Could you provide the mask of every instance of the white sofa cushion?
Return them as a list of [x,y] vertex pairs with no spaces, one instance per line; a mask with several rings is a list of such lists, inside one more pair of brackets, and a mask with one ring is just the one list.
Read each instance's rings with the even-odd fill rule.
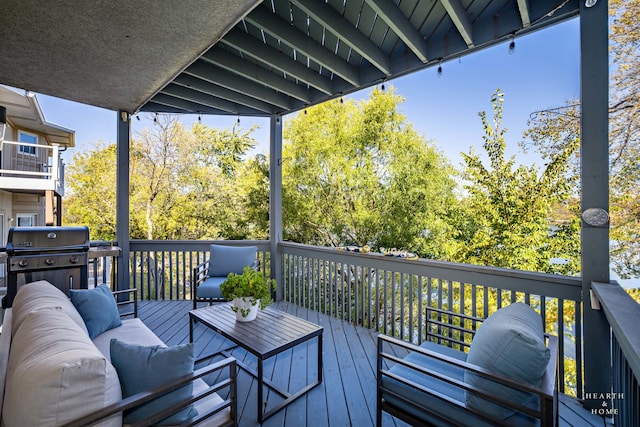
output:
[[7,369],[11,339],[12,331],[11,333],[12,313],[12,309],[5,309],[2,327],[1,326],[2,331],[0,335],[0,408],[2,408],[4,397],[4,391]]
[[163,347],[167,347],[139,318],[124,319],[121,326],[106,331],[94,338],[93,342],[100,352],[110,361],[110,344],[112,337],[122,342],[144,346],[151,346],[158,345]]
[[88,336],[88,332],[84,321],[65,293],[47,281],[41,280],[20,286],[14,299],[12,307],[13,311],[12,330],[14,334],[18,329],[26,316],[33,311],[58,307],[64,311]]
[[[54,309],[34,311],[27,314],[14,334],[11,345],[6,382],[6,389],[12,391],[5,396],[2,424],[7,427],[18,426],[56,426],[73,420],[121,400],[121,389],[115,370],[89,339],[87,334],[62,309]],[[119,413],[99,425],[106,426],[122,426],[122,420]]]

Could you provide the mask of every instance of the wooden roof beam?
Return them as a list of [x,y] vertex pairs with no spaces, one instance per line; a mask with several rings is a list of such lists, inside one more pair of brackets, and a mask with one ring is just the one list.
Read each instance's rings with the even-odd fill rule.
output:
[[310,97],[309,90],[302,87],[293,82],[286,80],[283,75],[277,75],[267,69],[263,68],[219,47],[213,47],[200,58],[228,71],[239,75],[255,82],[269,87],[280,92],[285,93],[305,103],[310,103]]
[[428,62],[427,49],[426,41],[411,23],[407,17],[401,12],[399,7],[392,0],[364,0],[391,29],[423,63]]
[[252,57],[283,73],[285,73],[330,96],[334,91],[332,82],[318,73],[274,48],[261,42],[258,42],[248,34],[238,29],[234,29],[226,35],[221,41],[225,44],[240,51],[244,54]]
[[190,89],[210,95],[214,97],[230,101],[260,111],[271,114],[277,113],[275,106],[258,99],[238,93],[208,81],[190,75],[182,74],[175,78],[173,83]]
[[390,58],[384,52],[350,22],[336,11],[329,4],[315,0],[291,0],[291,2],[332,33],[342,42],[349,46],[387,76],[392,74]]
[[286,110],[292,107],[288,96],[273,90],[261,84],[256,83],[220,68],[203,61],[199,60],[188,67],[184,72],[191,75],[211,82],[241,94],[259,99]]
[[474,46],[472,26],[464,8],[459,0],[439,0],[445,9],[468,47],[472,47]]
[[522,27],[524,28],[528,28],[531,24],[529,13],[528,1],[526,0],[517,0],[517,4],[519,11],[522,23]]
[[361,84],[358,70],[336,56],[330,51],[321,45],[311,39],[304,33],[295,28],[287,21],[272,12],[264,6],[260,6],[244,18],[245,21],[251,23],[272,36],[291,46],[292,48],[311,58],[316,62],[339,76],[354,86],[359,87]]

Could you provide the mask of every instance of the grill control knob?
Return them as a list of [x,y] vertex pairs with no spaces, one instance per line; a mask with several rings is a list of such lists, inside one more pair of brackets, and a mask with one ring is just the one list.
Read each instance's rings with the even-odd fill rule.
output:
[[74,256],[71,256],[69,261],[74,264],[76,264],[78,261],[78,257],[76,255],[72,255]]
[[23,259],[19,261],[18,264],[21,267],[26,267],[28,265],[28,261],[25,259]]
[[55,259],[53,258],[47,258],[45,261],[45,262],[47,265],[51,265],[55,264]]

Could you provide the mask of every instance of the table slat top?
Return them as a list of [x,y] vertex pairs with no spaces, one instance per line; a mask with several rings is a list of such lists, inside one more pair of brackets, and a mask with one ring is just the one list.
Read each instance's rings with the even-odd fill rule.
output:
[[216,304],[190,311],[190,316],[205,324],[213,330],[240,345],[257,356],[267,358],[284,350],[321,334],[323,329],[322,327],[279,310],[268,307],[263,310],[258,310],[258,315],[255,320],[248,322],[241,322],[236,320],[236,315],[231,309],[231,302]]

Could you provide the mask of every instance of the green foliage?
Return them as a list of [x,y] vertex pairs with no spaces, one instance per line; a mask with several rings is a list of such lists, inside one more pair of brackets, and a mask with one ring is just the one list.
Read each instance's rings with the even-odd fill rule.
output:
[[[552,231],[549,218],[555,204],[563,202],[569,196],[570,182],[566,179],[567,161],[571,152],[566,150],[554,156],[544,169],[540,170],[535,166],[515,166],[514,158],[505,158],[505,143],[504,136],[507,130],[502,127],[504,95],[498,89],[492,97],[494,116],[492,123],[488,120],[485,112],[480,113],[485,132],[483,148],[489,160],[489,165],[485,167],[480,156],[473,152],[463,155],[466,165],[464,177],[467,182],[465,189],[468,194],[463,203],[464,215],[453,218],[459,225],[456,237],[458,248],[453,259],[461,262],[533,271],[572,274],[579,272],[579,253],[572,242],[578,241],[576,223],[557,224]],[[565,264],[551,263],[552,258],[563,258],[569,261]]]
[[332,101],[310,108],[287,123],[284,133],[283,158],[283,232],[285,239],[324,246],[337,246],[349,244],[368,245],[374,249],[381,247],[409,248],[424,257],[439,258],[447,249],[448,226],[445,219],[450,205],[455,205],[453,170],[444,156],[418,134],[397,109],[403,98],[394,94],[393,87],[385,91],[373,90],[368,100],[357,102],[352,100]]
[[[212,129],[198,123],[188,132],[175,116],[159,115],[154,122],[154,127],[143,131],[132,140],[130,150],[130,238],[135,239],[181,240],[186,239],[263,239],[268,237],[268,200],[269,188],[267,159],[261,155],[246,160],[247,152],[257,144],[251,135],[255,128],[245,131],[236,127],[224,130]],[[68,196],[63,217],[66,224],[83,224],[89,226],[92,239],[114,240],[115,234],[116,144],[100,146],[90,151],[77,154],[67,169]]]
[[116,175],[115,171],[116,157],[116,145],[105,146],[102,143],[87,151],[74,154],[72,161],[66,168],[65,175],[67,186],[66,196],[63,205],[63,218],[66,225],[88,225],[93,240],[115,240],[116,224],[115,214],[116,210]]
[[274,279],[269,279],[262,273],[248,266],[243,269],[242,274],[230,273],[225,281],[220,285],[220,289],[224,298],[228,300],[244,297],[251,297],[255,300],[260,300],[260,308],[263,309],[273,302],[271,296],[272,290],[276,290],[276,283]]

